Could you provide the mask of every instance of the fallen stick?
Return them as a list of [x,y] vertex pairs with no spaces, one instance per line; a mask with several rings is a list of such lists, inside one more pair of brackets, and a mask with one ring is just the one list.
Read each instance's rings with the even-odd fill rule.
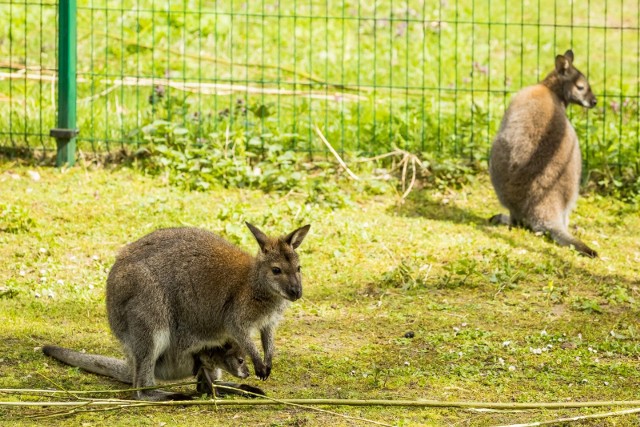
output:
[[640,408],[634,408],[625,410],[579,416],[570,417],[551,420],[519,424],[514,424],[498,426],[499,427],[534,427],[548,425],[555,425],[578,421],[599,419],[640,413]]
[[318,135],[325,145],[334,156],[338,162],[352,179],[357,180],[361,179],[353,173],[348,167],[335,150],[327,140],[317,125],[316,124],[315,130]]
[[[606,407],[616,406],[621,407],[640,407],[640,401],[603,401],[519,403],[446,401],[424,400],[371,400],[349,399],[282,399],[277,401],[257,399],[244,399],[205,401],[198,400],[190,401],[175,401],[149,402],[115,399],[91,400],[87,406],[103,406],[128,403],[135,407],[140,406],[195,406],[206,405],[233,406],[267,406],[293,404],[306,405],[336,406],[389,407],[479,408],[508,410],[519,409],[568,409]],[[80,404],[84,405],[86,401],[50,401],[40,402],[27,401],[23,402],[0,402],[0,407],[53,407],[76,406]]]

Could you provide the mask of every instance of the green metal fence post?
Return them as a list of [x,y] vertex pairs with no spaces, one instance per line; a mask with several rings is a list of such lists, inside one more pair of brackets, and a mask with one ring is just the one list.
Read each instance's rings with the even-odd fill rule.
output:
[[76,127],[76,62],[77,58],[76,43],[77,28],[76,15],[76,0],[59,0],[58,61],[58,115],[57,128],[50,131],[50,135],[57,139],[57,151],[56,166],[60,167],[65,165],[72,166],[75,162],[76,138],[78,131]]

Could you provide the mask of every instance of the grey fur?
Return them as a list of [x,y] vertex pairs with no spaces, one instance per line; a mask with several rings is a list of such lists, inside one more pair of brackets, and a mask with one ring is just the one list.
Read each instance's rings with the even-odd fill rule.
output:
[[546,232],[561,246],[571,246],[584,255],[596,257],[598,253],[568,232],[569,215],[577,200],[581,173],[581,154],[576,133],[566,115],[566,108],[571,102],[590,109],[596,105],[596,99],[585,76],[573,66],[574,53],[569,49],[565,54],[556,56],[556,67],[541,83],[523,89],[514,96],[504,116],[498,133],[492,144],[489,168],[492,184],[501,203],[510,211],[510,215],[497,214],[489,220],[493,223],[527,227],[536,232]]
[[[252,256],[212,233],[198,228],[178,228],[158,230],[124,247],[118,256],[108,276],[106,296],[108,317],[112,331],[122,344],[131,367],[134,388],[153,386],[157,362],[160,358],[169,369],[181,369],[187,358],[207,347],[219,346],[227,342],[237,343],[242,353],[250,355],[256,374],[264,381],[270,374],[274,349],[274,330],[288,304],[302,296],[302,287],[298,256],[295,251],[306,235],[310,226],[304,226],[283,237],[277,238],[268,237],[256,227],[246,223],[261,247],[256,256]],[[163,400],[171,397],[163,391],[137,391],[136,398],[146,400]],[[250,336],[255,330],[260,332],[264,355],[264,362]]]

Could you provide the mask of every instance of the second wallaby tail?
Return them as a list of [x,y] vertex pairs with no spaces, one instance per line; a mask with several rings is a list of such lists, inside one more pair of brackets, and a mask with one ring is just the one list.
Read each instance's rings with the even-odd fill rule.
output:
[[578,239],[573,236],[566,231],[562,230],[549,230],[549,234],[555,242],[562,246],[572,246],[580,253],[587,256],[594,258],[598,257],[597,252]]
[[100,355],[88,354],[52,345],[46,345],[41,349],[45,355],[52,357],[68,365],[74,366],[93,373],[110,377],[124,383],[132,383],[132,376],[126,361],[119,359]]

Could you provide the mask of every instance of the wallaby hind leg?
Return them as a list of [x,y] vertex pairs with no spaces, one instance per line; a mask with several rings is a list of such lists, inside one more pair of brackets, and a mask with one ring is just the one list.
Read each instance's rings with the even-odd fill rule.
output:
[[494,225],[506,225],[511,226],[511,220],[509,215],[501,214],[496,214],[489,218],[489,222]]
[[[155,387],[154,369],[156,358],[149,354],[139,354],[132,358],[133,362],[133,388]],[[180,400],[189,400],[192,398],[182,393],[169,392],[158,389],[150,390],[136,390],[135,397],[138,400],[153,401]]]
[[[160,356],[167,348],[169,344],[169,330],[161,330],[154,333],[150,333],[143,328],[145,327],[138,327],[134,334],[136,339],[136,345],[130,348],[130,359],[132,367],[132,384],[134,388],[155,387],[155,366],[157,361]],[[135,398],[139,400],[155,401],[174,400],[189,400],[190,397],[181,393],[174,393],[156,389],[150,390],[136,390],[135,394]],[[141,321],[139,325],[144,325]]]
[[489,219],[489,222],[494,225],[506,225],[510,227],[525,227],[525,222],[520,219],[512,211],[509,215],[501,214],[497,214],[493,216]]

